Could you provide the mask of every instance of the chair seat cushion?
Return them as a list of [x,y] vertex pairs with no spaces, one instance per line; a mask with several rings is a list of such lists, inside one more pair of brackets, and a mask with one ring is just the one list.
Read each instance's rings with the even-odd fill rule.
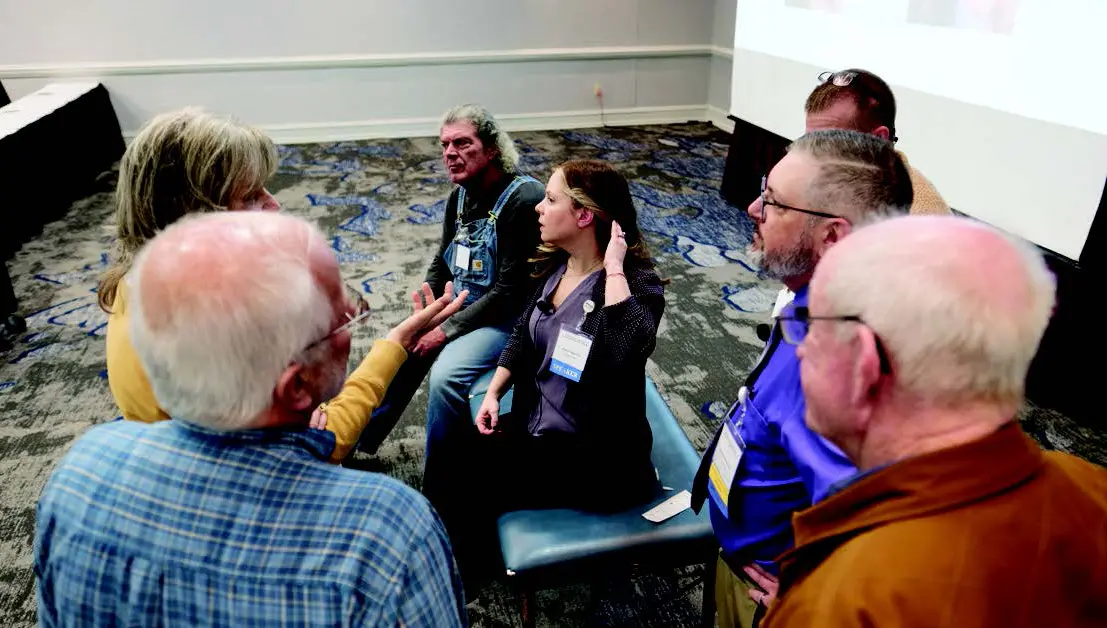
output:
[[689,489],[699,463],[699,456],[652,381],[647,379],[646,392],[647,415],[653,435],[651,458],[662,486],[673,487],[649,503],[616,513],[593,513],[564,509],[526,510],[507,513],[499,518],[498,526],[501,548],[506,568],[519,574],[586,561],[595,563],[616,562],[644,562],[676,557],[692,563],[703,559],[698,549],[714,547],[715,541],[706,508],[697,514],[689,509],[657,525],[641,517],[643,513],[682,490]]
[[[705,509],[698,515],[689,509],[660,524],[651,523],[640,515],[677,491],[669,491],[652,502],[630,510],[612,514],[590,513],[564,509],[546,510],[526,510],[507,513],[499,518],[498,525],[501,549],[506,568],[518,574],[577,561],[656,560],[674,552],[685,552],[688,544],[709,545],[714,543],[711,525]],[[703,556],[688,556],[693,562]]]

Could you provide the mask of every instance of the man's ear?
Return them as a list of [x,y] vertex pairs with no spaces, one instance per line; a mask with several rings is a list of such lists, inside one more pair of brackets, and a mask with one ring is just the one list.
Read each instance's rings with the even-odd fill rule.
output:
[[315,403],[310,384],[310,376],[305,367],[297,363],[292,363],[281,373],[273,394],[274,404],[290,412],[303,413],[312,407]]
[[854,370],[853,379],[854,385],[851,391],[851,402],[858,408],[871,406],[873,401],[880,391],[882,371],[881,366],[880,353],[877,347],[878,341],[873,331],[865,325],[856,325]]
[[579,228],[585,228],[594,222],[595,218],[595,212],[587,208],[583,208],[577,218],[577,223]]
[[820,256],[824,255],[829,248],[843,239],[852,232],[852,225],[845,219],[826,219],[824,228],[821,232],[821,238],[818,243]]
[[891,141],[891,134],[890,129],[886,126],[881,125],[874,129],[871,134],[880,138],[887,141]]

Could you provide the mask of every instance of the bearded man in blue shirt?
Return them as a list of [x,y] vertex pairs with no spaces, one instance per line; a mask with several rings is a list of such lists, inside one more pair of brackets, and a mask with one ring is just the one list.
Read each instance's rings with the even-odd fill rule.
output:
[[[693,485],[693,508],[699,511],[707,500],[713,528],[721,546],[715,591],[720,626],[755,627],[776,593],[776,558],[793,545],[791,515],[824,498],[832,485],[855,474],[857,470],[837,448],[805,426],[805,406],[795,348],[774,323],[765,349],[706,451]],[[746,209],[757,225],[753,249],[761,254],[761,274],[781,281],[796,297],[782,308],[787,311],[806,307],[808,284],[819,260],[831,246],[848,235],[856,224],[884,215],[905,214],[914,200],[909,171],[889,141],[852,130],[813,131],[792,143],[787,154],[763,180],[761,196]]]

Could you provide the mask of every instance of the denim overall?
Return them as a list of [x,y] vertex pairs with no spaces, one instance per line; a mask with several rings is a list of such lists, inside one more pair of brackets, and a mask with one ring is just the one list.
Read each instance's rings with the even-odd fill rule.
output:
[[[466,224],[462,224],[462,215],[465,207],[466,191],[464,187],[459,187],[457,200],[456,225],[455,237],[443,254],[443,258],[453,274],[454,296],[466,289],[470,290],[463,307],[470,306],[490,291],[495,282],[496,274],[497,244],[496,221],[504,206],[518,187],[529,181],[537,181],[529,176],[516,176],[499,197],[487,218],[482,218]],[[470,249],[468,268],[459,268],[455,262],[458,246],[465,246]]]

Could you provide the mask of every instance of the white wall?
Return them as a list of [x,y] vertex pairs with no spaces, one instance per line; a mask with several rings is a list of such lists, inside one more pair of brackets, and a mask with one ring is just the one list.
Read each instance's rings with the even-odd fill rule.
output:
[[130,134],[157,112],[193,104],[233,114],[269,130],[280,142],[433,133],[437,116],[450,105],[465,101],[481,101],[514,128],[543,128],[591,125],[599,122],[595,83],[602,85],[609,123],[671,122],[709,118],[706,105],[715,69],[713,42],[720,22],[715,0],[468,0],[334,0],[324,3],[301,0],[86,0],[82,2],[0,0],[0,80],[14,99],[51,82],[71,78],[96,78],[106,84],[125,132]]
[[[912,164],[928,176],[952,207],[1074,260],[1079,258],[1100,203],[1107,169],[1107,125],[1095,108],[1107,95],[1102,81],[1084,80],[1062,97],[1038,86],[1026,77],[1049,76],[1063,86],[1074,82],[1073,76],[1095,77],[1102,55],[1072,53],[1071,45],[1092,41],[1087,34],[1107,21],[1107,9],[1101,0],[1027,1],[1011,35],[984,33],[965,28],[942,28],[910,22],[905,3],[865,2],[855,7],[893,11],[898,5],[898,22],[790,7],[782,0],[743,0],[737,6],[730,109],[735,116],[787,138],[798,137],[804,130],[803,103],[822,71],[860,66],[877,72],[889,82],[897,98],[897,146],[909,156]],[[931,74],[919,67],[918,50],[941,51],[931,60]],[[1051,58],[1053,66],[1066,66],[1056,77],[1038,67]],[[1035,98],[1017,98],[1016,91],[1029,89]]]
[[715,0],[712,30],[712,44],[716,53],[711,60],[709,74],[708,106],[712,121],[717,125],[730,131],[733,127],[733,122],[727,119],[730,108],[734,35],[736,23],[736,8],[737,0]]

